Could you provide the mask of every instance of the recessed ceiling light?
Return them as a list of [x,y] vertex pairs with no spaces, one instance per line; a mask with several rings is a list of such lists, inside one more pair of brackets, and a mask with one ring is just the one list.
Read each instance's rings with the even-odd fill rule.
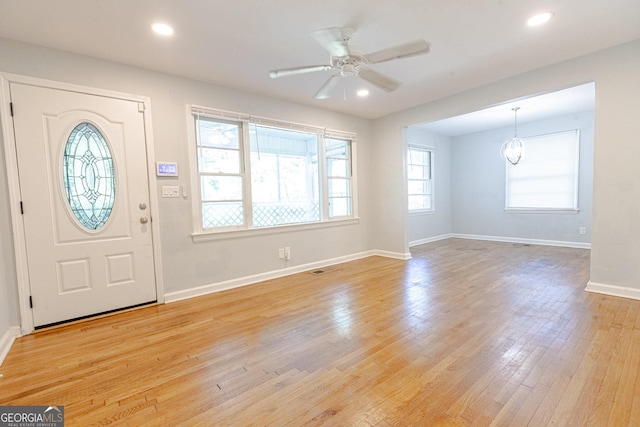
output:
[[160,23],[158,22],[151,25],[154,32],[160,35],[167,36],[171,36],[174,32],[174,31],[172,27],[164,23]]
[[357,95],[360,97],[365,97],[369,95],[369,90],[367,89],[361,89],[357,91]]
[[527,25],[530,26],[537,26],[542,25],[549,21],[553,15],[553,13],[551,12],[545,12],[533,16],[527,21]]

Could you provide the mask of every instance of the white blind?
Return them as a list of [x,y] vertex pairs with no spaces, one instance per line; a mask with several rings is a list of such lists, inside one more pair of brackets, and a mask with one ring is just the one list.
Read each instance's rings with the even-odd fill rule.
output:
[[572,130],[563,132],[525,138],[525,159],[514,166],[506,161],[506,209],[525,209],[576,210],[578,206],[579,142],[579,130]]

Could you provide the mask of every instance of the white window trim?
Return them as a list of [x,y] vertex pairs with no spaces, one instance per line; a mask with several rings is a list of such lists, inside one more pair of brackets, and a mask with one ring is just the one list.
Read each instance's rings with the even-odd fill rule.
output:
[[338,136],[325,132],[323,136],[329,138],[350,140],[350,166],[349,189],[351,196],[351,207],[353,215],[338,216],[331,218],[328,217],[329,211],[329,191],[328,187],[329,179],[327,172],[326,143],[325,138],[321,138],[320,142],[322,153],[324,153],[324,160],[320,168],[320,172],[324,178],[321,184],[322,190],[321,194],[325,194],[328,196],[323,198],[323,222],[333,222],[343,220],[351,220],[358,217],[357,210],[357,186],[354,184],[357,176],[356,167],[356,152],[355,133],[352,139]]
[[524,207],[509,207],[509,195],[508,191],[509,177],[509,166],[505,159],[505,205],[504,212],[511,214],[576,214],[580,212],[579,205],[580,162],[580,129],[568,129],[566,130],[536,135],[525,138],[525,150],[526,148],[526,140],[538,137],[542,137],[548,135],[570,132],[575,132],[576,136],[576,155],[575,160],[576,174],[574,178],[574,195],[573,208],[556,208]]
[[503,210],[507,213],[520,214],[524,213],[525,214],[529,213],[540,214],[576,214],[580,212],[580,209],[569,209],[557,208],[559,209],[549,208],[545,209],[541,208],[506,208]]
[[[353,133],[298,123],[282,121],[230,111],[216,109],[187,103],[186,112],[190,174],[192,237],[193,241],[218,240],[237,237],[245,237],[292,231],[306,230],[359,223],[357,185],[355,184],[357,179],[357,135]],[[326,164],[319,165],[319,172],[323,178],[320,184],[321,200],[323,206],[322,219],[314,222],[278,225],[274,226],[254,228],[250,227],[249,212],[245,209],[245,225],[202,230],[202,214],[196,144],[196,133],[194,115],[216,119],[261,125],[285,129],[319,134],[324,137],[349,140],[351,151],[351,176],[350,180],[352,199],[352,215],[328,218],[328,205],[326,182]],[[248,131],[250,126],[242,126],[243,138],[242,157],[243,175],[248,169],[250,142]],[[243,179],[243,188],[246,204],[251,205],[250,179]],[[320,138],[319,150],[325,148],[324,138]]]
[[408,211],[410,217],[411,216],[419,216],[432,215],[436,213],[435,209],[431,210],[421,209],[420,210],[416,210]]
[[[411,143],[407,143],[405,153],[406,159],[405,163],[407,166],[407,175],[405,179],[407,184],[407,190],[408,188],[408,150],[412,148],[430,152],[430,167],[431,193],[431,209],[417,209],[411,210],[407,208],[410,216],[433,214],[436,212],[435,199],[435,151],[435,147]],[[407,198],[409,197],[408,190],[407,192]]]
[[334,227],[357,224],[361,221],[357,217],[345,219],[345,217],[340,218],[324,221],[305,223],[279,225],[266,227],[242,229],[219,231],[201,231],[192,233],[192,238],[193,242],[222,240],[243,237],[249,237],[267,235],[288,232],[306,231],[310,230]]

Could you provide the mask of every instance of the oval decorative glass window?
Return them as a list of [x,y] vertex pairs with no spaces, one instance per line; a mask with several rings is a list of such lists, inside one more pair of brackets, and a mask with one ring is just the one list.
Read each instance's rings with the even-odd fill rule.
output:
[[115,177],[113,159],[108,145],[103,135],[93,124],[85,122],[76,126],[69,135],[65,146],[63,158],[63,179],[68,203],[72,213],[85,228],[91,230],[98,230],[106,223],[111,214],[115,199]]

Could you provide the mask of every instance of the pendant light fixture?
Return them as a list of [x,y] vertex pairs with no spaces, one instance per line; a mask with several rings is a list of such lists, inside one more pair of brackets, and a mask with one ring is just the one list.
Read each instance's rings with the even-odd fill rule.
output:
[[503,143],[500,149],[500,153],[502,157],[509,161],[513,165],[517,165],[524,156],[525,153],[524,140],[517,137],[517,112],[521,107],[516,107],[511,110],[514,111],[514,137],[508,140]]

